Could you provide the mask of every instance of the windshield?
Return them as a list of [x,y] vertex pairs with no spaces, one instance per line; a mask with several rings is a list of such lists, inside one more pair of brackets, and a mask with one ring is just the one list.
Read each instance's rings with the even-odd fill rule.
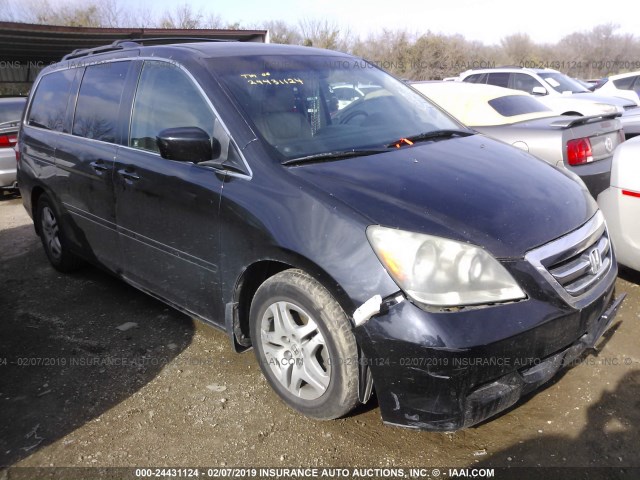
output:
[[559,93],[567,92],[576,93],[589,93],[590,91],[576,81],[565,75],[560,73],[540,73],[540,75],[546,83]]
[[332,152],[384,148],[400,139],[440,130],[464,129],[460,124],[406,85],[363,60],[340,56],[303,55],[299,56],[270,56],[211,59],[213,69],[238,102],[263,139],[281,154],[281,161]]

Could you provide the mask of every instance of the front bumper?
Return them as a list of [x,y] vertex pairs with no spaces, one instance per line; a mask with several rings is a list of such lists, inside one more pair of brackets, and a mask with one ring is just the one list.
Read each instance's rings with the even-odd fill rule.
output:
[[529,299],[520,302],[452,312],[427,312],[406,300],[392,306],[385,312],[356,327],[355,333],[364,355],[363,361],[371,371],[383,421],[388,424],[428,430],[450,431],[472,426],[493,416],[516,403],[521,397],[539,387],[586,350],[594,345],[611,323],[624,296],[614,299],[614,286],[617,270],[614,264],[595,289],[592,300],[580,307],[568,305],[548,283],[539,278],[534,270],[523,262],[519,267],[520,283],[528,286]]

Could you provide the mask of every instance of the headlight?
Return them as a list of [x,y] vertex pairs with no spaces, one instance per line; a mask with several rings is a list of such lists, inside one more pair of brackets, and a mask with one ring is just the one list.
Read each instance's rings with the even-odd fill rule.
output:
[[522,299],[525,295],[510,274],[495,258],[479,247],[439,237],[373,225],[368,227],[367,236],[377,256],[390,274],[407,295],[419,303],[441,307],[450,306],[474,305]]

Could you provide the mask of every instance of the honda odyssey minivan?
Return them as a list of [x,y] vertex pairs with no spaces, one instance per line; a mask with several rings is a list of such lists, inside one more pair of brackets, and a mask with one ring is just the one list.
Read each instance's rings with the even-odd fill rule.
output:
[[[49,260],[56,269],[68,273],[87,261],[104,267],[128,283],[191,316],[224,330],[236,352],[253,348],[265,378],[283,401],[306,416],[334,420],[376,394],[384,423],[431,430],[454,430],[473,425],[511,406],[597,342],[611,322],[622,300],[613,295],[617,266],[602,214],[580,180],[522,151],[474,133],[399,80],[363,60],[341,53],[305,47],[223,42],[205,42],[164,45],[146,41],[120,41],[105,47],[75,52],[42,71],[32,89],[19,136],[18,184]],[[339,110],[335,86],[375,85],[379,87]]]

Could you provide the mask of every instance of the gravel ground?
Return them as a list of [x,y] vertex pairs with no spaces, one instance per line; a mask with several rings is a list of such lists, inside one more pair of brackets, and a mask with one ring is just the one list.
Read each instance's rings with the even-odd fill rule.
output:
[[225,334],[193,320],[95,268],[88,267],[72,275],[62,275],[50,267],[19,198],[2,197],[0,209],[0,466],[29,467],[64,466],[87,467],[195,466],[350,467],[606,466],[622,468],[639,467],[640,383],[640,274],[623,270],[617,282],[617,291],[629,293],[613,326],[602,341],[600,355],[591,356],[506,413],[475,428],[455,433],[416,432],[382,425],[375,400],[344,419],[320,423],[303,417],[281,403],[262,377],[252,352],[235,355]]

